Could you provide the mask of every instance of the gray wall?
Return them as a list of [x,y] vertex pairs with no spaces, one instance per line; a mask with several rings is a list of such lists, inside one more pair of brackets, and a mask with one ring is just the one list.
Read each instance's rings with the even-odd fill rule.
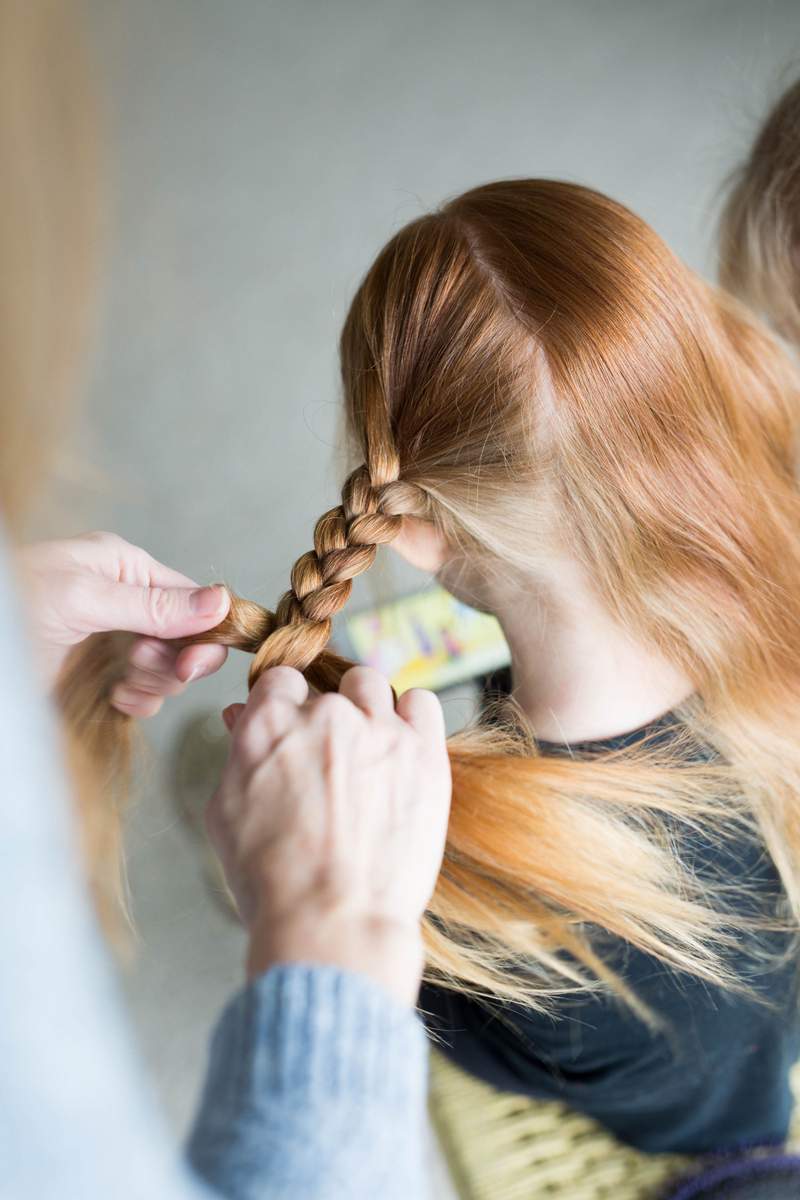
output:
[[[314,519],[336,500],[338,471],[331,466],[337,419],[336,338],[350,294],[375,251],[400,223],[467,186],[499,176],[534,174],[569,178],[603,188],[641,213],[696,267],[710,272],[714,190],[747,141],[755,120],[800,56],[800,8],[795,0],[445,0],[433,1],[95,0],[93,11],[108,95],[115,219],[108,304],[93,386],[94,461],[106,472],[106,489],[86,500],[93,523],[113,528],[201,580],[225,578],[246,594],[270,603],[285,586],[289,564],[309,545]],[[132,877],[144,946],[129,991],[173,1118],[185,1119],[207,1020],[238,969],[240,942],[206,904],[193,851],[168,814],[157,763],[131,835]],[[154,740],[164,750],[177,720],[193,707],[228,702],[242,692],[245,667],[241,658],[154,724]],[[383,569],[370,587],[395,587]]]

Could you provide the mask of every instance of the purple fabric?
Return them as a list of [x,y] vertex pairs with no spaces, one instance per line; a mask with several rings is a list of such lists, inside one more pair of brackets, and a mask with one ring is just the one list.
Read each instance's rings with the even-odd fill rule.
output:
[[665,1200],[720,1200],[727,1196],[732,1200],[747,1200],[754,1195],[753,1187],[757,1188],[757,1197],[766,1200],[793,1200],[800,1195],[800,1157],[792,1155],[771,1155],[767,1157],[752,1157],[719,1163],[693,1178],[684,1182],[677,1191],[670,1194]]

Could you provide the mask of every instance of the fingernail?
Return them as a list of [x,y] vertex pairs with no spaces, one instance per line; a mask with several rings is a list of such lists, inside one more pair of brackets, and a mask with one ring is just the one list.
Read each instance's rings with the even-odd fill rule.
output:
[[205,675],[205,666],[199,665],[194,667],[187,678],[186,682],[189,683]]
[[224,592],[222,588],[214,586],[208,586],[191,592],[189,598],[189,607],[193,614],[202,617],[210,617],[220,612],[222,608]]

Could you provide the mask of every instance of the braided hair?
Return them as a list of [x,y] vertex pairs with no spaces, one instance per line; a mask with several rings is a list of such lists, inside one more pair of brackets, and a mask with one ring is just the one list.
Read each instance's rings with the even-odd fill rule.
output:
[[216,642],[253,654],[249,675],[250,688],[265,670],[283,664],[301,671],[313,688],[321,692],[336,690],[344,673],[353,664],[328,648],[334,615],[348,602],[352,589],[352,580],[373,565],[379,546],[390,543],[399,533],[404,515],[419,515],[427,511],[424,495],[419,488],[385,476],[380,484],[375,485],[365,464],[350,473],[343,487],[341,504],[321,515],[314,528],[314,548],[297,558],[290,575],[290,587],[281,597],[274,612],[232,593],[228,615],[214,630],[176,641],[177,645]]

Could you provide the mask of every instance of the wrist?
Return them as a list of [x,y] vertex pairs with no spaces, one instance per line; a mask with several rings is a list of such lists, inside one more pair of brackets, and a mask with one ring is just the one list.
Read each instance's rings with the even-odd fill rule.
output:
[[328,965],[367,976],[403,1003],[413,1007],[417,999],[424,962],[424,951],[419,924],[406,924],[379,917],[357,917],[347,914],[302,910],[290,917],[277,920],[259,917],[251,925],[247,961],[247,976],[252,979],[274,965],[297,962],[313,965]]

